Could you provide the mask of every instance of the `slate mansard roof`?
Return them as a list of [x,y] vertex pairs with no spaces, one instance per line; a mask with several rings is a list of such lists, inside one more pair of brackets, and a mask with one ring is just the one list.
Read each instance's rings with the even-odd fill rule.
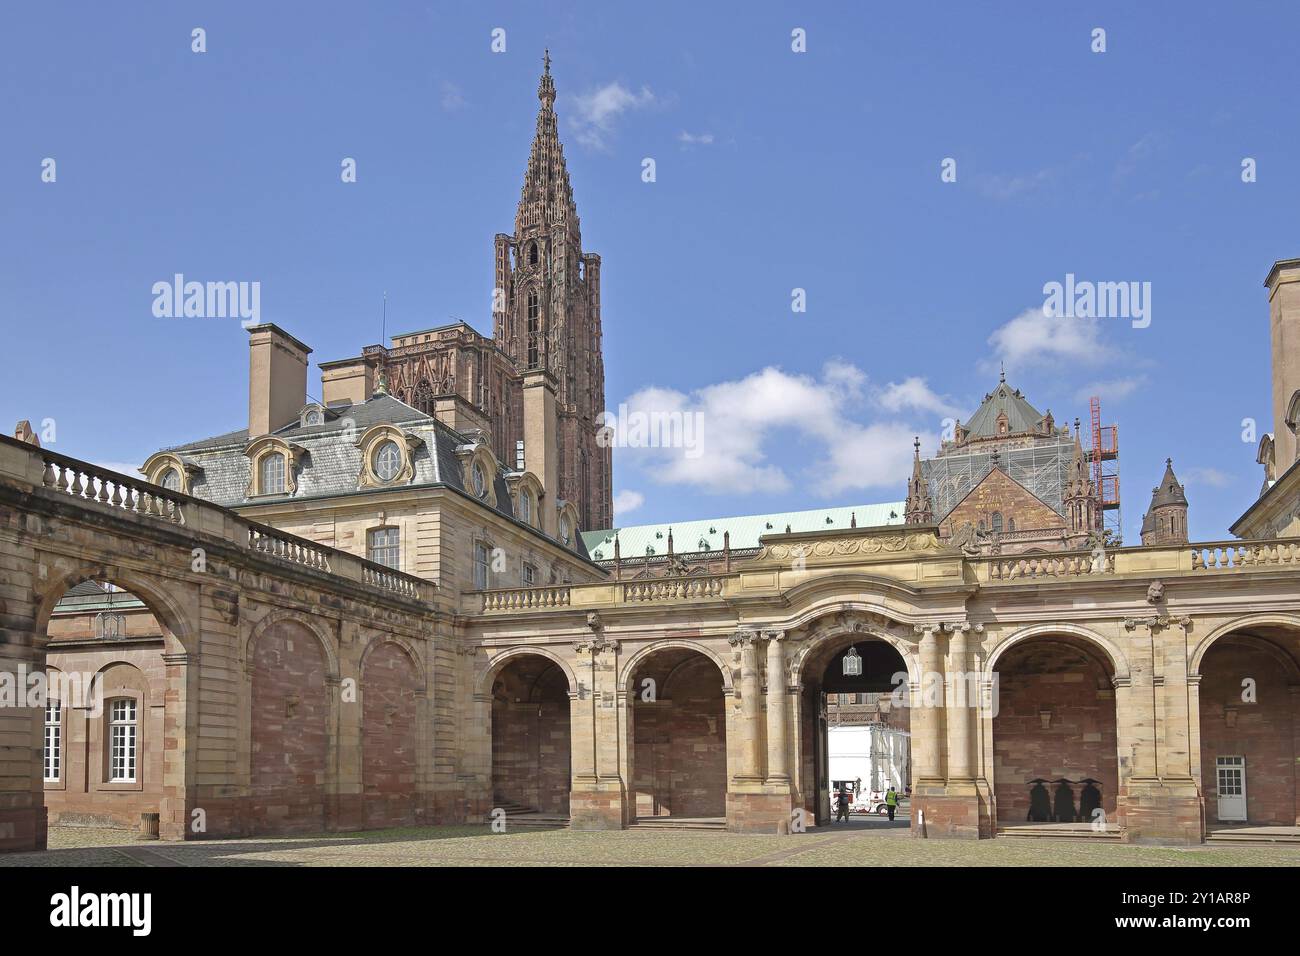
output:
[[[183,463],[197,467],[189,490],[192,495],[232,509],[267,502],[315,499],[353,494],[384,493],[422,487],[449,487],[479,500],[466,485],[457,449],[475,440],[385,393],[358,404],[334,404],[324,409],[323,423],[309,426],[296,421],[273,431],[271,436],[299,446],[302,450],[295,492],[281,496],[248,498],[251,462],[243,452],[249,441],[247,428],[159,450],[179,457]],[[367,428],[385,423],[419,439],[413,454],[414,478],[407,484],[361,489],[362,451],[356,444]],[[517,521],[503,468],[494,476],[495,511]],[[578,534],[574,550],[585,559],[586,551]]]

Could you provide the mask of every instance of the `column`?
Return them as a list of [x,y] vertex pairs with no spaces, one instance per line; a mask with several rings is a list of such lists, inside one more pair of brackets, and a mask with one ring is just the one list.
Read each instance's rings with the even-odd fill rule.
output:
[[740,777],[748,779],[762,779],[760,757],[760,682],[757,657],[757,638],[753,631],[741,632],[732,641],[738,641],[741,647],[742,741],[741,753],[742,757]]
[[969,677],[971,672],[968,634],[971,624],[959,623],[944,626],[951,634],[949,649],[949,666],[946,684],[946,703],[945,716],[948,730],[949,780],[965,782],[973,780],[972,745],[972,722],[975,708],[978,704],[978,681],[973,689]]
[[920,678],[913,686],[910,714],[914,773],[914,791],[925,785],[942,785],[944,778],[942,763],[943,715],[941,706],[936,706],[933,698],[935,681],[942,678],[943,662],[936,632],[938,625],[916,625],[915,631],[921,635],[919,646]]
[[767,641],[767,718],[768,749],[767,758],[767,779],[769,783],[788,784],[790,779],[788,770],[787,699],[787,683],[784,646],[784,631],[770,631],[766,633]]

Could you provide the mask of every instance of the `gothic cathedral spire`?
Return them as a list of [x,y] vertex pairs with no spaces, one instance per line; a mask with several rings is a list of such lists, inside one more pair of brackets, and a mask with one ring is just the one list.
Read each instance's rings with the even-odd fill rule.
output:
[[914,461],[912,475],[908,483],[908,493],[904,516],[906,524],[930,524],[934,521],[932,500],[930,495],[928,483],[923,473],[921,460],[919,454],[920,443],[919,437],[914,440]]
[[495,239],[494,341],[512,359],[521,374],[544,369],[555,381],[559,418],[559,499],[575,503],[583,531],[612,528],[612,450],[597,443],[599,417],[605,409],[600,303],[600,256],[582,250],[580,223],[559,135],[555,109],[556,94],[548,50],[538,87],[539,109],[512,235],[498,234]]

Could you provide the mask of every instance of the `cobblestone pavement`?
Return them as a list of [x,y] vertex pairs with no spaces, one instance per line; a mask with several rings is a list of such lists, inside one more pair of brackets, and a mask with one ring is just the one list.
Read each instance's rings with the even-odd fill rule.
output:
[[51,827],[48,852],[0,855],[0,867],[9,866],[586,866],[614,865],[655,866],[1210,866],[1300,866],[1300,846],[1274,846],[1171,848],[1005,838],[981,841],[912,840],[907,829],[844,825],[791,836],[747,836],[714,831],[635,830],[595,832],[521,829],[497,835],[484,826],[424,827],[314,836],[190,842],[136,842],[128,831]]

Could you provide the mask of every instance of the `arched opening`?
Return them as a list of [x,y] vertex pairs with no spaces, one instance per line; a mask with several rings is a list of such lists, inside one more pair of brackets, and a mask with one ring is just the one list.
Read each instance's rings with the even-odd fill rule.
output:
[[992,732],[994,787],[998,826],[1050,825],[1118,827],[1117,801],[1119,788],[1114,670],[1108,655],[1082,637],[1053,634],[1033,637],[1012,646],[995,660]]
[[173,636],[144,599],[100,577],[77,582],[52,604],[45,626],[47,636],[42,770],[45,803],[50,827],[140,830],[143,815],[160,815],[168,792],[164,775],[164,740],[169,722],[184,722],[184,700],[168,700],[165,653]]
[[389,640],[370,650],[364,661],[361,680],[362,694],[362,772],[365,826],[375,828],[416,824],[419,807],[418,776],[418,698],[421,687],[416,666],[404,648]]
[[326,681],[328,670],[327,657],[318,637],[306,625],[288,618],[272,622],[254,637],[249,653],[252,683],[250,723],[251,734],[250,793],[245,808],[249,832],[317,832],[325,829],[330,715],[330,696]]
[[819,826],[832,824],[838,814],[838,794],[844,793],[850,820],[887,816],[885,797],[891,786],[898,795],[899,807],[893,824],[906,827],[908,797],[911,787],[911,734],[908,704],[908,669],[902,654],[886,640],[853,631],[820,643],[801,665],[799,801]]
[[1200,753],[1201,783],[1207,829],[1249,826],[1300,826],[1300,802],[1297,798],[1297,757],[1300,751],[1300,632],[1279,626],[1262,626],[1229,633],[1213,641],[1199,664]]
[[628,693],[631,815],[640,820],[663,818],[720,822],[725,820],[728,777],[726,718],[723,676],[717,664],[702,652],[684,647],[670,647],[654,652],[637,662],[629,676]]
[[569,680],[560,665],[538,654],[521,654],[509,660],[496,675],[492,687],[492,780],[494,807],[504,808],[508,816],[568,816],[571,781]]

